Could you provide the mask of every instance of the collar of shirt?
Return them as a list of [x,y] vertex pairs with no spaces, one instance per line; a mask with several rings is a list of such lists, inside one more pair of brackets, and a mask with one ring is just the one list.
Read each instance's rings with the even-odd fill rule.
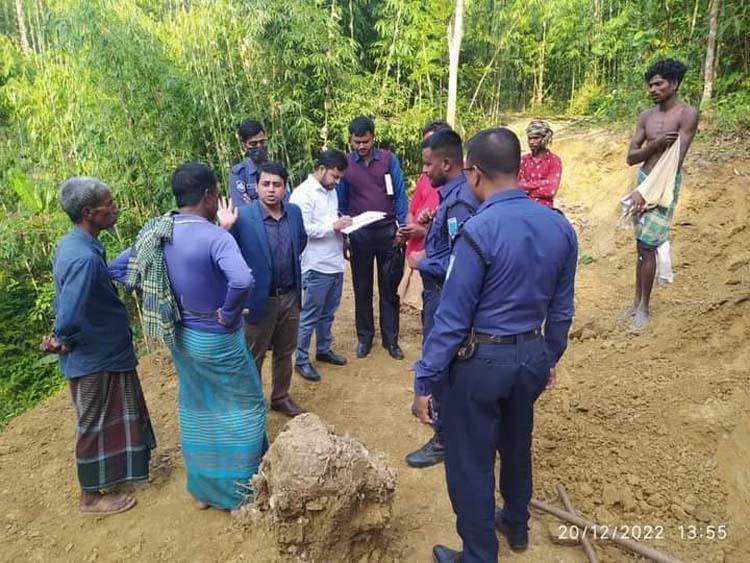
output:
[[331,189],[328,189],[323,186],[317,179],[313,174],[309,174],[308,178],[313,184],[315,189],[325,194],[329,194],[330,192],[335,191],[335,187]]
[[178,212],[173,216],[176,221],[181,218],[188,219],[192,221],[198,220],[199,221],[208,223],[213,224],[213,223],[209,221],[204,217],[197,214],[189,213],[184,213]]
[[279,221],[286,216],[286,210],[284,205],[282,202],[281,207],[282,211],[281,216],[277,219],[271,215],[267,208],[262,204],[260,204],[262,218],[265,222],[269,217],[275,221]]
[[464,178],[462,173],[458,176],[450,180],[438,189],[440,196],[440,200],[442,201],[455,189],[464,183]]
[[[378,148],[377,147],[373,147],[370,157],[371,157],[371,160],[380,160],[380,152]],[[361,162],[364,158],[357,152],[354,153],[356,163],[357,162]]]
[[96,250],[99,254],[104,255],[104,247],[102,243],[96,238],[76,224],[71,232],[75,237],[89,245]]
[[493,204],[514,199],[525,199],[528,197],[526,192],[518,188],[512,188],[514,189],[503,190],[494,194],[484,201],[477,211],[478,212]]

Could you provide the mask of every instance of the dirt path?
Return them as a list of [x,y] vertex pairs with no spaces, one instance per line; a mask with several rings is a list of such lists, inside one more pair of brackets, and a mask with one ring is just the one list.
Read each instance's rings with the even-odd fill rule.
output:
[[[561,369],[559,388],[539,399],[535,440],[535,496],[557,503],[555,484],[564,481],[580,513],[613,524],[663,526],[663,539],[650,543],[687,561],[750,561],[750,542],[746,517],[750,503],[750,372],[750,228],[750,160],[715,165],[697,152],[688,162],[674,233],[675,284],[655,291],[653,324],[644,335],[632,335],[614,321],[615,314],[631,297],[633,253],[630,231],[614,229],[617,200],[632,185],[632,172],[623,167],[625,140],[623,136],[583,131],[556,139],[555,148],[566,165],[560,203],[579,229],[582,248],[596,261],[580,267],[575,335]],[[72,459],[73,417],[65,392],[13,421],[0,436],[0,561],[182,560],[203,561],[275,561],[275,551],[250,531],[233,527],[228,516],[216,511],[195,511],[184,490],[184,472],[177,440],[174,372],[167,357],[158,353],[142,360],[141,373],[159,440],[150,483],[138,489],[139,507],[114,519],[81,519],[76,512],[75,474]],[[312,385],[295,376],[292,393],[304,406],[388,456],[400,473],[392,538],[393,551],[400,561],[428,561],[431,546],[438,542],[459,546],[441,467],[415,471],[403,465],[403,456],[429,436],[429,431],[410,417],[411,375],[407,366],[419,355],[419,328],[417,315],[403,314],[402,343],[408,361],[395,362],[377,345],[368,360],[354,360],[352,289],[348,288],[336,324],[336,348],[352,358],[346,368],[324,368],[324,382]],[[516,556],[501,542],[502,559],[533,562],[584,562],[580,549],[553,544],[549,531],[560,523],[537,512],[533,513],[531,550]],[[727,540],[681,539],[679,526],[727,525]],[[619,549],[600,542],[597,548],[603,561],[626,561],[635,559]],[[285,420],[271,412],[268,431],[274,436]]]

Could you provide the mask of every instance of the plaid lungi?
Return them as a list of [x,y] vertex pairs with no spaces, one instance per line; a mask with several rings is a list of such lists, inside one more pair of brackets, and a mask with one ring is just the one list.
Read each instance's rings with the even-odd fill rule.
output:
[[[636,240],[642,243],[655,248],[660,246],[669,239],[669,234],[673,215],[679,198],[682,175],[678,173],[675,178],[673,197],[673,203],[668,207],[655,207],[638,216],[633,216],[633,223]],[[637,184],[641,184],[646,179],[647,173],[641,168],[638,172]]]
[[124,372],[101,372],[69,380],[70,388],[77,419],[75,450],[78,477],[82,491],[103,490],[121,482],[145,480],[149,474],[150,450],[157,446],[142,390],[136,370]]

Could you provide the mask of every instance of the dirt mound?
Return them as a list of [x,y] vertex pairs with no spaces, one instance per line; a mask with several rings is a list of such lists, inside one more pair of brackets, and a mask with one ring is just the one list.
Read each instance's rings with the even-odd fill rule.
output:
[[382,455],[370,453],[363,443],[352,437],[338,435],[315,414],[304,414],[290,421],[280,433],[263,459],[259,472],[252,480],[252,488],[255,492],[255,505],[245,511],[239,518],[263,524],[275,539],[281,552],[307,561],[379,561],[384,553],[383,531],[388,528],[392,517],[392,507],[397,480],[396,472],[387,466]]

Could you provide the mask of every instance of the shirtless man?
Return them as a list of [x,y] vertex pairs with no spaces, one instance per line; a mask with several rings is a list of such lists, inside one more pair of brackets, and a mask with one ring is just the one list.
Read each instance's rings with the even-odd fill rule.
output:
[[662,155],[680,136],[680,157],[678,171],[675,181],[673,202],[668,208],[658,207],[646,210],[646,202],[639,192],[635,191],[629,195],[633,204],[634,221],[637,246],[637,260],[634,304],[625,311],[625,318],[632,319],[631,329],[639,330],[646,326],[650,317],[649,303],[656,271],[656,249],[668,240],[671,221],[678,199],[681,180],[680,169],[697,129],[698,121],[698,111],[681,101],[676,93],[687,68],[680,62],[669,58],[655,63],[645,73],[649,94],[655,106],[641,113],[638,118],[635,131],[628,150],[627,161],[629,165],[643,163],[639,173],[639,185],[651,171]]

